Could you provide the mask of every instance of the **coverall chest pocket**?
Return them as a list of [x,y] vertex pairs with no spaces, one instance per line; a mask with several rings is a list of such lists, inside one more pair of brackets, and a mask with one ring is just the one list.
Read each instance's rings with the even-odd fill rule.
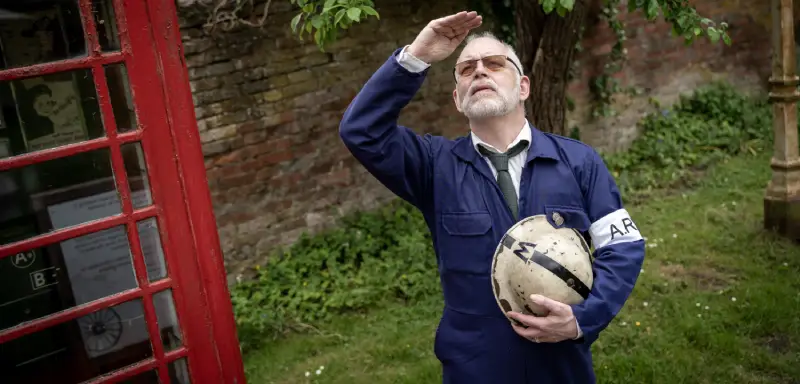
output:
[[441,225],[443,230],[439,240],[443,251],[442,258],[444,269],[448,271],[475,274],[489,274],[492,257],[496,246],[492,240],[492,217],[488,211],[479,211],[477,212],[445,212],[441,214]]

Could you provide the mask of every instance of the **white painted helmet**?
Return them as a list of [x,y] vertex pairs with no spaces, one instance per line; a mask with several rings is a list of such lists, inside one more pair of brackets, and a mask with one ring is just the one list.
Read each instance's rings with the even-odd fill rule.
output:
[[552,226],[543,214],[522,219],[508,230],[497,247],[494,255],[491,273],[493,292],[497,302],[504,313],[512,311],[528,315],[543,316],[547,314],[547,310],[533,303],[530,299],[530,295],[539,294],[565,304],[577,304],[588,298],[593,282],[593,277],[591,253],[587,242],[577,230],[565,227],[557,228]]

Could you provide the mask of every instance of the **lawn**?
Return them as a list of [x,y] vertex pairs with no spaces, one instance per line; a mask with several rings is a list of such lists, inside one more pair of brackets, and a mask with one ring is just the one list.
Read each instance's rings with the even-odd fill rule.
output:
[[[710,170],[693,190],[666,191],[639,204],[628,208],[648,241],[646,261],[634,293],[620,314],[594,344],[595,368],[600,383],[800,383],[800,251],[800,247],[762,230],[762,195],[770,175],[768,155],[735,158]],[[439,365],[432,351],[433,336],[442,306],[441,297],[432,297],[412,304],[389,303],[366,314],[343,315],[326,324],[314,324],[307,333],[291,335],[245,355],[245,365],[249,383],[440,383]]]

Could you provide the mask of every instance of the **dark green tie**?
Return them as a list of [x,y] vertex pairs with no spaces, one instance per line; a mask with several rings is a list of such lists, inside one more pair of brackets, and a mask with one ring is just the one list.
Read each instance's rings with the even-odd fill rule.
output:
[[515,220],[518,220],[518,202],[517,197],[511,176],[508,170],[508,165],[509,159],[523,151],[527,145],[528,141],[522,140],[516,145],[504,153],[499,153],[489,148],[482,145],[477,145],[481,154],[487,157],[497,171],[497,182],[512,213]]

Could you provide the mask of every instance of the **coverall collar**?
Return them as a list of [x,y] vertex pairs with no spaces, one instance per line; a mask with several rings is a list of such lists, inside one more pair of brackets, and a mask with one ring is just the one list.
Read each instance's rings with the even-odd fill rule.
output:
[[[528,137],[529,143],[526,164],[531,161],[537,158],[546,158],[554,160],[559,160],[558,152],[552,141],[541,131],[534,127],[526,119],[526,125],[529,129],[523,129],[515,140],[512,145],[516,143],[520,139]],[[453,146],[452,150],[454,154],[464,161],[471,163],[475,163],[481,156],[476,149],[477,144],[480,142],[478,137],[471,133],[470,136]]]

